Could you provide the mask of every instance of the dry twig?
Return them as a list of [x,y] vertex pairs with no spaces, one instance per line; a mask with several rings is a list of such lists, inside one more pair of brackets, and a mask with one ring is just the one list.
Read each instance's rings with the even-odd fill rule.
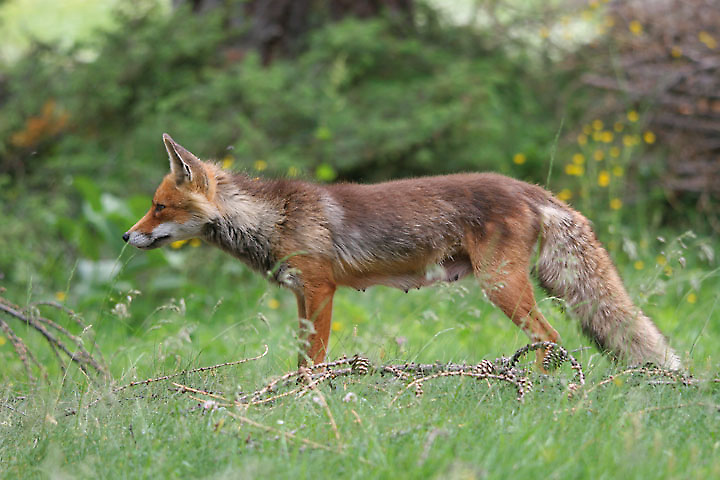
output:
[[[90,328],[72,311],[52,302],[45,302],[33,304],[23,309],[0,296],[0,312],[30,327],[44,337],[52,351],[62,372],[66,373],[69,363],[75,364],[89,379],[94,381],[95,375],[107,379],[108,373],[100,355],[100,361],[85,348],[85,340],[79,336],[75,335],[57,323],[41,315],[37,309],[37,305],[47,305],[65,311],[81,326],[83,335]],[[10,340],[18,356],[25,368],[28,379],[34,382],[33,364],[47,382],[48,378],[46,367],[39,362],[23,340],[17,335],[6,321],[0,318],[0,327]],[[99,352],[95,343],[92,343],[93,350]]]
[[[182,371],[160,377],[150,378],[144,380],[131,382],[125,385],[115,388],[107,393],[113,395],[131,387],[169,380],[184,375],[203,372],[229,366],[233,366],[257,360],[264,357],[268,352],[268,345],[264,345],[264,352],[257,356],[229,362]],[[101,396],[84,406],[86,409],[95,405],[107,396],[107,394]],[[196,391],[182,385],[173,383],[174,385],[189,391]],[[70,410],[66,412],[66,416],[77,414],[77,410]],[[208,392],[198,391],[195,393],[210,395]]]

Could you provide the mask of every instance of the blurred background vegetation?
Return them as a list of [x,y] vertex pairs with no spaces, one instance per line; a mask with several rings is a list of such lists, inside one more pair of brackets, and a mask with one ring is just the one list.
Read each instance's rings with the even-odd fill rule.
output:
[[[0,3],[0,162],[0,283],[18,303],[47,297],[118,319],[131,330],[143,328],[159,304],[184,312],[186,297],[215,312],[222,298],[240,296],[227,314],[267,294],[243,267],[213,251],[192,255],[199,241],[142,254],[125,250],[120,235],[149,208],[151,195],[168,166],[160,137],[165,131],[201,157],[256,175],[295,177],[317,181],[374,181],[405,176],[492,170],[546,186],[590,217],[622,269],[663,282],[680,266],[696,272],[675,284],[677,297],[696,303],[704,274],[716,265],[720,176],[720,20],[717,9],[700,0],[613,2],[598,0],[177,0],[97,1],[6,0]],[[131,315],[125,311],[140,291],[143,303]],[[690,228],[696,233],[677,244],[670,241]],[[642,295],[665,292],[648,288]]]

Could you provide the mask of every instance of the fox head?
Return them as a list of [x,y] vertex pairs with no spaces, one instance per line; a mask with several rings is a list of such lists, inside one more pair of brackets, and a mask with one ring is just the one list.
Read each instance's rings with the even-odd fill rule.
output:
[[123,240],[133,246],[143,249],[154,249],[173,242],[202,236],[204,226],[212,217],[215,209],[211,201],[214,193],[215,183],[210,166],[201,161],[194,155],[176,142],[167,134],[163,134],[163,140],[169,156],[171,171],[163,180],[155,192],[150,210],[131,228],[122,236]]

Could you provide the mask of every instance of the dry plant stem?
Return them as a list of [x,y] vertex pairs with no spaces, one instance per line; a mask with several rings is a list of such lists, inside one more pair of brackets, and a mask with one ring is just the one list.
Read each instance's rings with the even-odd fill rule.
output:
[[26,374],[31,381],[35,381],[32,375],[32,371],[27,356],[27,348],[19,337],[15,336],[14,332],[10,328],[8,324],[0,317],[0,327],[10,340],[14,348],[26,371]]
[[145,385],[156,382],[168,380],[183,375],[213,370],[224,367],[237,365],[262,358],[268,353],[268,346],[264,345],[265,349],[263,353],[255,357],[208,366],[187,370],[164,376],[146,379],[141,381],[135,381],[112,390],[112,394],[117,393],[128,388],[140,385]]
[[305,371],[300,373],[301,378],[309,382],[303,386],[299,394],[298,393],[298,398],[303,396],[306,393],[312,390],[321,383],[326,380],[328,380],[332,377],[332,373],[328,372],[320,375],[312,376]]
[[238,403],[243,403],[249,397],[253,398],[252,399],[251,403],[255,401],[260,396],[273,391],[282,381],[283,386],[291,381],[290,380],[298,376],[299,372],[298,371],[294,371],[286,374],[273,381],[272,381],[263,388],[252,393],[244,395],[238,399]]
[[174,382],[172,382],[172,385],[178,388],[180,393],[190,392],[202,395],[208,396],[215,399],[221,400],[229,404],[232,404],[230,400],[220,395],[214,394],[213,393],[198,389]]
[[[264,351],[260,355],[253,357],[225,363],[191,369],[160,377],[150,378],[140,381],[135,381],[113,389],[109,394],[116,394],[126,389],[140,385],[147,385],[151,383],[169,380],[177,377],[183,375],[213,370],[224,367],[238,365],[263,358],[269,351],[268,345],[264,345]],[[100,402],[107,395],[102,395],[85,406],[85,408],[89,408]],[[66,415],[72,415],[77,412],[73,410],[66,413]],[[179,386],[185,388],[181,385],[177,385]]]
[[35,381],[32,371],[31,362],[37,366],[46,380],[48,379],[47,373],[44,367],[38,362],[22,340],[22,339],[17,336],[6,322],[0,317],[0,327],[10,340],[26,371],[26,375],[31,382]]
[[[47,319],[37,320],[31,316],[23,314],[13,305],[3,299],[0,302],[0,312],[3,312],[30,326],[43,335],[55,352],[59,359],[59,352],[54,350],[58,348],[87,375],[88,373],[87,366],[90,365],[98,374],[105,375],[106,371],[84,348],[81,341],[79,341],[77,353],[71,352],[63,342],[49,331],[45,326],[48,321]],[[64,369],[64,362],[61,361],[61,365]],[[70,336],[71,340],[75,337]]]
[[[54,301],[42,301],[30,304],[21,311],[27,315],[32,314],[32,309],[37,309],[38,306],[46,306],[54,308],[65,313],[78,324],[84,334],[89,328],[74,311]],[[93,358],[84,348],[85,342],[79,337],[74,335],[62,326],[51,320],[37,314],[37,319],[65,335],[72,340],[79,349],[88,357]],[[99,348],[94,348],[100,359],[99,365],[105,365],[104,358]],[[98,347],[93,340],[92,347]],[[107,374],[106,368],[104,373]]]
[[[258,405],[272,402],[281,398],[296,394],[300,397],[324,381],[332,378],[331,374],[315,375],[310,375],[310,383],[301,386],[287,392],[263,399],[258,400],[254,400],[248,403],[244,403],[243,400],[249,396],[253,398],[259,397],[262,392],[270,391],[267,386],[251,395],[247,395],[236,401],[238,405]],[[293,372],[291,377],[299,377],[299,372]],[[287,379],[286,381],[283,385],[287,384]]]

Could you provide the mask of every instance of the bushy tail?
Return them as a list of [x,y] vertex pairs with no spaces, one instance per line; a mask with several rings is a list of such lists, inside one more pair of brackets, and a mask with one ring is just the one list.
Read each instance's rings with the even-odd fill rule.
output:
[[601,349],[610,353],[619,360],[634,364],[642,364],[648,362],[673,370],[682,368],[681,361],[657,327],[631,300],[607,252],[597,239],[587,219],[561,202],[552,200],[541,209],[543,230],[541,248],[536,270],[540,282],[551,294],[565,300],[569,306],[572,314],[579,318],[583,332],[596,342]]

